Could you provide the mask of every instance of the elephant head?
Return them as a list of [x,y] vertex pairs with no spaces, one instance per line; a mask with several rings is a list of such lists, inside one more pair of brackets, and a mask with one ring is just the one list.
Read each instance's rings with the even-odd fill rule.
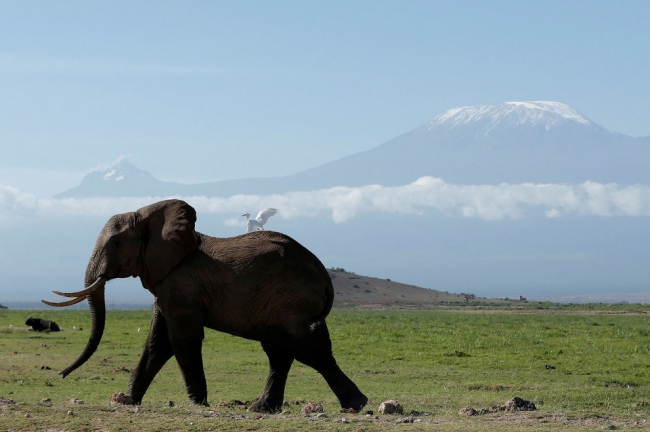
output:
[[77,360],[60,373],[64,377],[82,365],[93,355],[101,340],[104,330],[106,313],[104,295],[105,282],[115,278],[139,277],[145,287],[154,293],[156,283],[163,279],[174,267],[198,246],[199,238],[195,230],[196,213],[192,207],[183,201],[175,200],[169,200],[156,203],[133,212],[116,215],[111,217],[100,233],[88,264],[85,275],[84,290],[70,293],[52,292],[73,299],[65,302],[57,303],[43,301],[46,305],[62,307],[72,305],[88,299],[92,320],[92,328],[89,340],[84,350]]

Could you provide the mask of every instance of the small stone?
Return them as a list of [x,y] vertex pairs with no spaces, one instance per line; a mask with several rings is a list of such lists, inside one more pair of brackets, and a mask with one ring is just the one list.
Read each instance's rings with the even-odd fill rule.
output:
[[316,418],[327,418],[327,414],[322,412],[323,413],[318,413],[316,416]]
[[282,405],[284,407],[289,407],[289,402],[285,400]]
[[190,425],[194,425],[194,422],[190,422]]
[[473,416],[477,414],[477,412],[474,408],[467,406],[459,411],[458,414],[460,415]]
[[317,403],[307,403],[302,407],[302,412],[304,415],[308,415],[317,413],[321,413],[324,411],[322,405]]
[[173,401],[169,400],[170,401],[165,402],[165,406],[170,407],[174,407],[174,405]]
[[134,409],[134,413],[138,413],[139,411],[139,407],[135,407]]
[[75,415],[74,414],[72,410],[68,410],[70,411],[67,411],[67,415],[71,416]]
[[99,376],[95,376],[91,379],[94,380],[100,380],[100,377]]
[[381,403],[378,410],[380,414],[403,414],[403,408],[397,401],[393,400],[388,400]]
[[398,419],[396,423],[400,424],[403,423],[412,423],[414,422],[414,418],[411,416],[407,417]]
[[118,393],[113,393],[115,394],[111,395],[110,402],[111,405],[123,404],[124,405],[129,405],[133,404],[133,400],[132,397],[125,394],[121,392]]
[[26,418],[30,418],[31,417],[30,413],[27,413],[23,416]]
[[72,398],[71,400],[70,398],[70,402],[74,404],[78,404],[80,405],[84,404],[84,401],[76,398]]
[[52,402],[50,398],[44,398],[41,400],[41,404],[45,406],[52,406]]
[[363,413],[367,416],[371,416],[374,415],[374,412],[371,410],[367,410]]

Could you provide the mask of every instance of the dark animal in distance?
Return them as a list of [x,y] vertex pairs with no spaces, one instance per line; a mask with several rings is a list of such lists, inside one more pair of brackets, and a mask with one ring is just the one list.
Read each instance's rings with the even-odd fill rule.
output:
[[323,264],[308,250],[287,235],[270,231],[260,231],[229,238],[214,238],[195,231],[196,213],[190,205],[177,199],[155,203],[133,212],[112,216],[100,233],[86,270],[85,289],[74,293],[54,292],[74,299],[60,303],[44,302],[53,306],[66,306],[88,300],[92,317],[92,330],[86,348],[77,360],[61,372],[64,377],[82,365],[93,355],[101,340],[106,318],[104,292],[105,283],[113,278],[139,277],[143,286],[155,296],[151,327],[139,364],[133,369],[127,394],[113,394],[112,401],[125,404],[139,404],[156,375],[171,357],[175,357],[181,370],[189,397],[194,404],[207,405],[207,388],[201,353],[205,327],[260,342],[269,360],[269,374],[262,394],[249,410],[272,413],[281,410],[288,373],[295,359],[319,371],[338,399],[342,408],[359,411],[369,400],[340,369],[332,353],[332,345],[325,319],[331,310],[334,297],[332,282]]
[[39,318],[34,318],[30,317],[26,320],[25,324],[30,326],[35,331],[42,331],[49,330],[53,332],[57,332],[60,331],[60,327],[56,323],[56,322],[43,319]]

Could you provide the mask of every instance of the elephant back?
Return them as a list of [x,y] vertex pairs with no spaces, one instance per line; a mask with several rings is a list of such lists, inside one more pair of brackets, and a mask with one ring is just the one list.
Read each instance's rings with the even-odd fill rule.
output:
[[325,318],[329,313],[333,304],[334,292],[331,280],[325,267],[319,259],[310,251],[288,235],[272,231],[260,231],[229,238],[216,238],[200,234],[199,250],[218,262],[221,267],[220,271],[229,273],[222,276],[244,291],[249,290],[254,295],[282,297],[284,303],[295,304],[297,308],[308,309],[310,317],[315,321]]

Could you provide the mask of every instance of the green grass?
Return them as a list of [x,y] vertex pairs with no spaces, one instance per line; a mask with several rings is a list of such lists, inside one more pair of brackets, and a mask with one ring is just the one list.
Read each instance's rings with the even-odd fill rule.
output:
[[[528,430],[592,430],[639,425],[650,416],[650,333],[646,314],[627,313],[615,306],[609,309],[566,311],[562,313],[539,313],[495,311],[335,311],[327,318],[338,363],[370,399],[367,409],[376,411],[380,402],[396,398],[408,412],[414,410],[430,413],[411,425],[394,424],[400,416],[370,417],[338,413],[338,402],[321,377],[311,369],[295,362],[290,375],[285,396],[286,400],[322,402],[328,417],[316,420],[300,416],[301,405],[291,405],[283,415],[259,416],[245,411],[216,407],[217,402],[234,400],[251,401],[261,393],[267,373],[267,360],[258,343],[207,330],[203,350],[211,409],[189,407],[182,378],[174,359],[169,362],[153,382],[137,414],[132,407],[110,407],[109,398],[112,393],[127,390],[130,370],[138,361],[148,330],[150,311],[108,311],[106,330],[102,343],[91,360],[64,380],[56,373],[74,360],[84,348],[90,329],[89,311],[0,311],[0,397],[14,399],[15,405],[0,404],[0,421],[3,429],[40,430],[47,428],[70,430],[359,430],[399,429],[474,430]],[[458,411],[467,405],[478,409],[503,403],[516,395],[535,402],[539,410],[526,413],[502,413],[471,417],[458,416]],[[58,333],[28,333],[24,321],[29,315],[54,320],[65,330]],[[39,405],[42,398],[51,397],[53,407]],[[85,401],[82,406],[69,402],[72,397]],[[167,400],[175,401],[173,409],[163,406]],[[543,364],[557,367],[548,371]]]

